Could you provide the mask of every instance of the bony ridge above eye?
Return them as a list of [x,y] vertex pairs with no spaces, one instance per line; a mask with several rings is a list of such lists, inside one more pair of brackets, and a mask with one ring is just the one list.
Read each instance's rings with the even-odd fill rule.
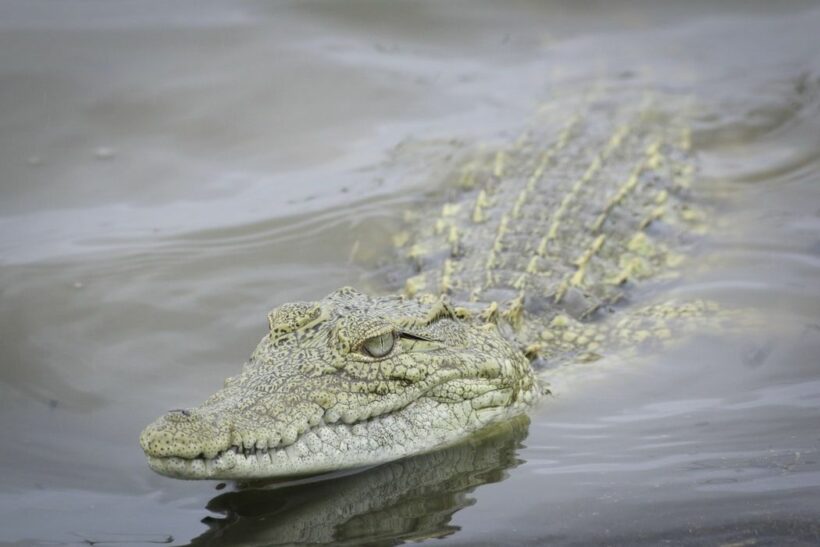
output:
[[377,358],[384,357],[392,351],[395,344],[396,335],[392,332],[388,332],[366,339],[362,345],[362,350],[368,355]]

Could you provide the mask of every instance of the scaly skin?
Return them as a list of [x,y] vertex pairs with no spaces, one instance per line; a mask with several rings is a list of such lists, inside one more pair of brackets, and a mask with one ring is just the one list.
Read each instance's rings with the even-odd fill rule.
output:
[[437,219],[419,218],[408,233],[397,234],[397,243],[415,271],[399,296],[369,296],[345,287],[319,301],[285,304],[270,313],[270,330],[241,372],[196,409],[172,411],[145,428],[140,440],[152,469],[167,476],[192,479],[248,479],[313,473],[375,464],[453,444],[487,425],[524,412],[546,389],[536,378],[533,363],[551,365],[596,359],[602,352],[672,335],[666,323],[655,319],[678,308],[647,308],[628,314],[611,308],[636,281],[667,277],[680,260],[684,237],[701,229],[700,214],[689,202],[687,189],[693,170],[688,152],[688,128],[680,121],[681,101],[673,96],[653,97],[627,90],[602,91],[557,101],[509,147],[468,157]]
[[[393,459],[451,443],[501,417],[514,414],[533,401],[538,389],[527,359],[501,336],[493,325],[479,328],[457,318],[453,309],[440,299],[406,299],[400,296],[373,298],[345,287],[316,303],[288,303],[270,314],[271,332],[261,342],[241,374],[226,381],[225,387],[192,411],[172,411],[147,428],[140,439],[153,469],[159,473],[182,478],[244,479],[317,472],[369,464]],[[363,341],[383,333],[396,337],[393,348],[386,356],[376,359],[362,350]]]

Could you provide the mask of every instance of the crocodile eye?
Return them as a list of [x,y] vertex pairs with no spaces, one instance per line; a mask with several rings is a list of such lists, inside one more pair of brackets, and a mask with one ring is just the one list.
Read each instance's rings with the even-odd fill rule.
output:
[[391,352],[395,344],[395,336],[391,331],[380,335],[369,338],[365,340],[362,346],[364,352],[368,355],[377,358],[383,357]]

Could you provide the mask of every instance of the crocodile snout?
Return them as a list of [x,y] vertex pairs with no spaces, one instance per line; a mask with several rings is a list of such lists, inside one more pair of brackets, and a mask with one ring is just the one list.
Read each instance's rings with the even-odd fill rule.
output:
[[195,410],[176,409],[170,411],[145,428],[140,437],[140,443],[146,455],[153,457],[176,457],[190,459],[201,457],[212,458],[230,446],[232,427],[227,421],[218,419],[214,416],[200,413]]

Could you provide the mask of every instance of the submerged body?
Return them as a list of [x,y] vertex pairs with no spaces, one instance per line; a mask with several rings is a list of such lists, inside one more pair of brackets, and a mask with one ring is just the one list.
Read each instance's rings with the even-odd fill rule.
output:
[[681,259],[687,236],[700,230],[701,213],[695,209],[687,191],[693,172],[684,98],[631,89],[598,90],[553,103],[509,146],[472,155],[458,168],[437,215],[415,213],[416,220],[395,239],[413,271],[400,295],[369,296],[345,287],[319,301],[284,304],[270,313],[270,329],[240,374],[196,409],[171,411],[146,428],[140,440],[153,470],[172,477],[198,479],[249,479],[312,473],[376,464],[453,444],[496,421],[521,413],[547,390],[534,369],[594,359],[604,351],[671,335],[663,320],[671,308],[660,306],[641,308],[617,305],[635,282],[670,274]]

